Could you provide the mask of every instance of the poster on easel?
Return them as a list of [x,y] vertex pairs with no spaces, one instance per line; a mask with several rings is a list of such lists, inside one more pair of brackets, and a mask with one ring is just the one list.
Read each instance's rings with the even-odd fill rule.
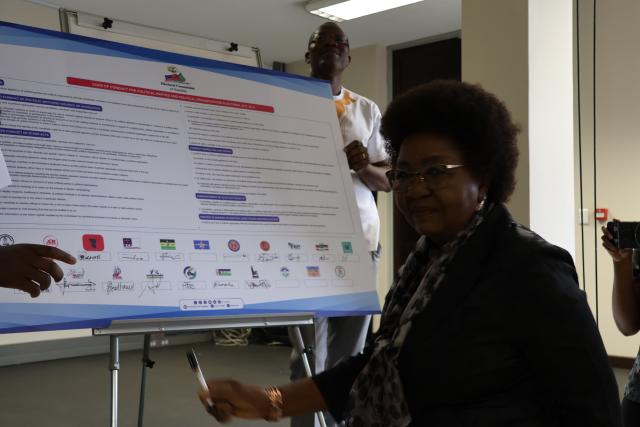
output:
[[56,246],[75,255],[79,263],[62,267],[66,277],[35,299],[18,290],[0,288],[0,333],[58,329],[107,327],[112,320],[299,312],[313,312],[320,316],[360,315],[380,310],[374,282],[374,267],[364,240],[329,84],[309,78],[0,22],[0,57],[12,59],[0,61],[0,147],[13,183],[0,191],[0,244],[35,243]]

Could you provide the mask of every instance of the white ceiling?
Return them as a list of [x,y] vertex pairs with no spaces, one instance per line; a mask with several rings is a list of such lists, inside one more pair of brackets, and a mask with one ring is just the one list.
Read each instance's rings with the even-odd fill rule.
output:
[[[303,59],[309,34],[325,20],[309,13],[304,10],[305,0],[48,0],[47,3],[74,10],[126,21],[238,44],[260,48],[264,63],[269,64],[274,61],[289,62]],[[345,22],[340,24],[349,37],[352,48],[373,44],[394,45],[459,30],[461,26],[461,0],[426,0],[415,4]]]

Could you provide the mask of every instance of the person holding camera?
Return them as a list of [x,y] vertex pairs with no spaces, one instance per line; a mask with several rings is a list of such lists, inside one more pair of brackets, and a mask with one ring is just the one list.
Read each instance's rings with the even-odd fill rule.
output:
[[[614,274],[612,298],[612,307],[615,323],[620,332],[627,336],[635,335],[640,329],[640,251],[633,249],[621,249],[614,244],[612,235],[607,228],[603,226],[602,244],[612,258],[614,270]],[[622,404],[623,427],[640,426],[640,352],[629,374],[628,382],[625,388]]]

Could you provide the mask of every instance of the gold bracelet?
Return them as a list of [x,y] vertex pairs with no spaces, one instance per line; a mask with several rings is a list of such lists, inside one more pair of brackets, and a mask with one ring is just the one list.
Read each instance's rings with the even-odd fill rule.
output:
[[280,391],[277,387],[273,386],[265,388],[265,392],[269,401],[270,406],[269,411],[267,415],[264,419],[271,422],[277,421],[281,419],[283,415],[283,402],[282,395]]

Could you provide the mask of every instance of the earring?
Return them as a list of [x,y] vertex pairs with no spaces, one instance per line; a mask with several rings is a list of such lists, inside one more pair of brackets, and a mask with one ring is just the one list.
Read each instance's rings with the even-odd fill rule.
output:
[[483,196],[476,209],[476,211],[481,211],[484,207],[486,203],[486,195],[483,195]]

